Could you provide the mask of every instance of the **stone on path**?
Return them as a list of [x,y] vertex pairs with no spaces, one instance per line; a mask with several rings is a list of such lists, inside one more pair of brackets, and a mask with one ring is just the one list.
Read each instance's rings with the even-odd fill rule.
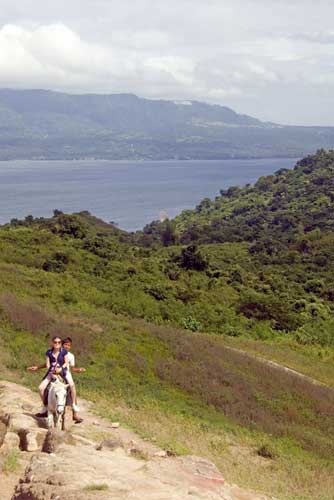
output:
[[20,449],[22,455],[29,463],[21,478],[10,493],[4,489],[0,479],[1,500],[188,500],[267,500],[264,496],[258,495],[227,484],[216,466],[208,460],[194,456],[172,457],[169,453],[142,439],[131,431],[125,429],[94,415],[90,411],[92,407],[88,402],[80,401],[84,415],[84,424],[77,426],[67,422],[67,431],[49,431],[43,427],[45,423],[42,419],[36,419],[32,413],[39,407],[38,396],[22,386],[0,381],[0,455],[9,449]]

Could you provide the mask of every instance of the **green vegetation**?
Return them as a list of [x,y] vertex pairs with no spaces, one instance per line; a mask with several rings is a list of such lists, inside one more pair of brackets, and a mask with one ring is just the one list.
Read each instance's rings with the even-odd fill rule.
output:
[[1,139],[0,160],[17,159],[65,159],[92,158],[136,160],[255,158],[290,157],[300,157],[319,148],[329,148],[334,146],[334,127],[316,127],[286,126],[261,121],[246,115],[237,114],[231,108],[194,101],[185,104],[173,101],[144,99],[131,94],[93,95],[74,95],[42,90],[22,90],[0,89],[0,117]]
[[334,152],[322,152],[301,161],[292,172],[285,171],[259,180],[254,187],[234,188],[213,201],[204,200],[195,211],[184,212],[175,221],[155,222],[136,234],[128,234],[85,213],[67,215],[57,210],[51,219],[35,219],[29,215],[24,221],[14,220],[0,229],[0,375],[36,387],[37,377],[25,371],[25,365],[40,363],[51,335],[72,336],[79,363],[87,368],[87,373],[77,378],[80,394],[94,401],[99,412],[129,425],[174,453],[197,453],[211,458],[222,470],[227,480],[289,500],[329,500],[333,491],[334,465],[334,391],[329,387],[315,384],[266,364],[236,348],[285,364],[334,387],[334,323],[332,318],[334,294],[333,205]]
[[18,450],[11,450],[6,453],[6,454],[3,459],[2,466],[2,472],[6,474],[16,472],[19,467],[19,454]]
[[103,483],[95,483],[88,485],[83,488],[84,491],[92,492],[93,491],[107,491],[109,488],[107,484]]
[[[199,246],[196,255],[202,254],[205,273],[193,273],[191,287],[193,291],[200,280],[202,297],[205,304],[205,317],[197,317],[193,310],[192,315],[202,323],[204,330],[234,336],[246,335],[255,338],[266,339],[291,336],[301,344],[332,346],[334,342],[334,324],[332,316],[334,295],[334,220],[333,216],[334,194],[333,182],[334,170],[334,152],[319,151],[317,155],[300,160],[293,171],[281,170],[274,175],[260,178],[254,186],[230,187],[214,200],[205,199],[193,210],[185,211],[175,219],[175,233],[179,242],[189,247],[182,250],[181,257],[194,251],[195,245]],[[148,245],[148,238],[156,242],[163,241],[164,224],[153,223],[145,228],[143,240]],[[199,299],[198,295],[188,301],[194,304]],[[198,270],[187,257],[190,263],[189,268]],[[176,252],[175,247],[170,247],[170,255]]]

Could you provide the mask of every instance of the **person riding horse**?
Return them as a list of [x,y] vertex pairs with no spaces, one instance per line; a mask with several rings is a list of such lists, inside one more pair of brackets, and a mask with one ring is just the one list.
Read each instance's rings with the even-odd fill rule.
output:
[[[58,336],[54,336],[52,339],[52,346],[46,353],[46,362],[42,365],[28,367],[28,371],[36,371],[39,369],[46,367],[47,371],[42,381],[39,386],[39,392],[43,405],[42,410],[35,415],[40,418],[44,418],[48,416],[47,406],[45,406],[44,395],[46,388],[53,379],[55,375],[61,375],[65,382],[69,383],[72,395],[73,404],[75,405],[76,401],[76,394],[72,377],[70,377],[70,381],[67,380],[67,377],[69,369],[68,351],[62,346],[62,339]],[[82,419],[73,408],[73,420],[77,423],[82,423]]]

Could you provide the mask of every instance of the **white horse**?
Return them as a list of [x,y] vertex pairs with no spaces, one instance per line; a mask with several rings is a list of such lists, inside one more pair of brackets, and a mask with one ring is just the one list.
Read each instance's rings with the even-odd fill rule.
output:
[[48,403],[47,407],[48,411],[48,428],[61,428],[61,430],[65,430],[65,412],[67,395],[67,391],[68,385],[60,380],[57,376],[51,383],[48,395]]

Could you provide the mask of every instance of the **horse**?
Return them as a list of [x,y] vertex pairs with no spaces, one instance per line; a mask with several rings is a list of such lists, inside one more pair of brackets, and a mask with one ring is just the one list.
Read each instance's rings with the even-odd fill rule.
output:
[[67,389],[69,385],[61,380],[59,377],[55,377],[53,381],[50,384],[48,396],[47,406],[48,412],[48,425],[49,429],[53,428],[58,429],[65,430],[65,413],[67,394]]

